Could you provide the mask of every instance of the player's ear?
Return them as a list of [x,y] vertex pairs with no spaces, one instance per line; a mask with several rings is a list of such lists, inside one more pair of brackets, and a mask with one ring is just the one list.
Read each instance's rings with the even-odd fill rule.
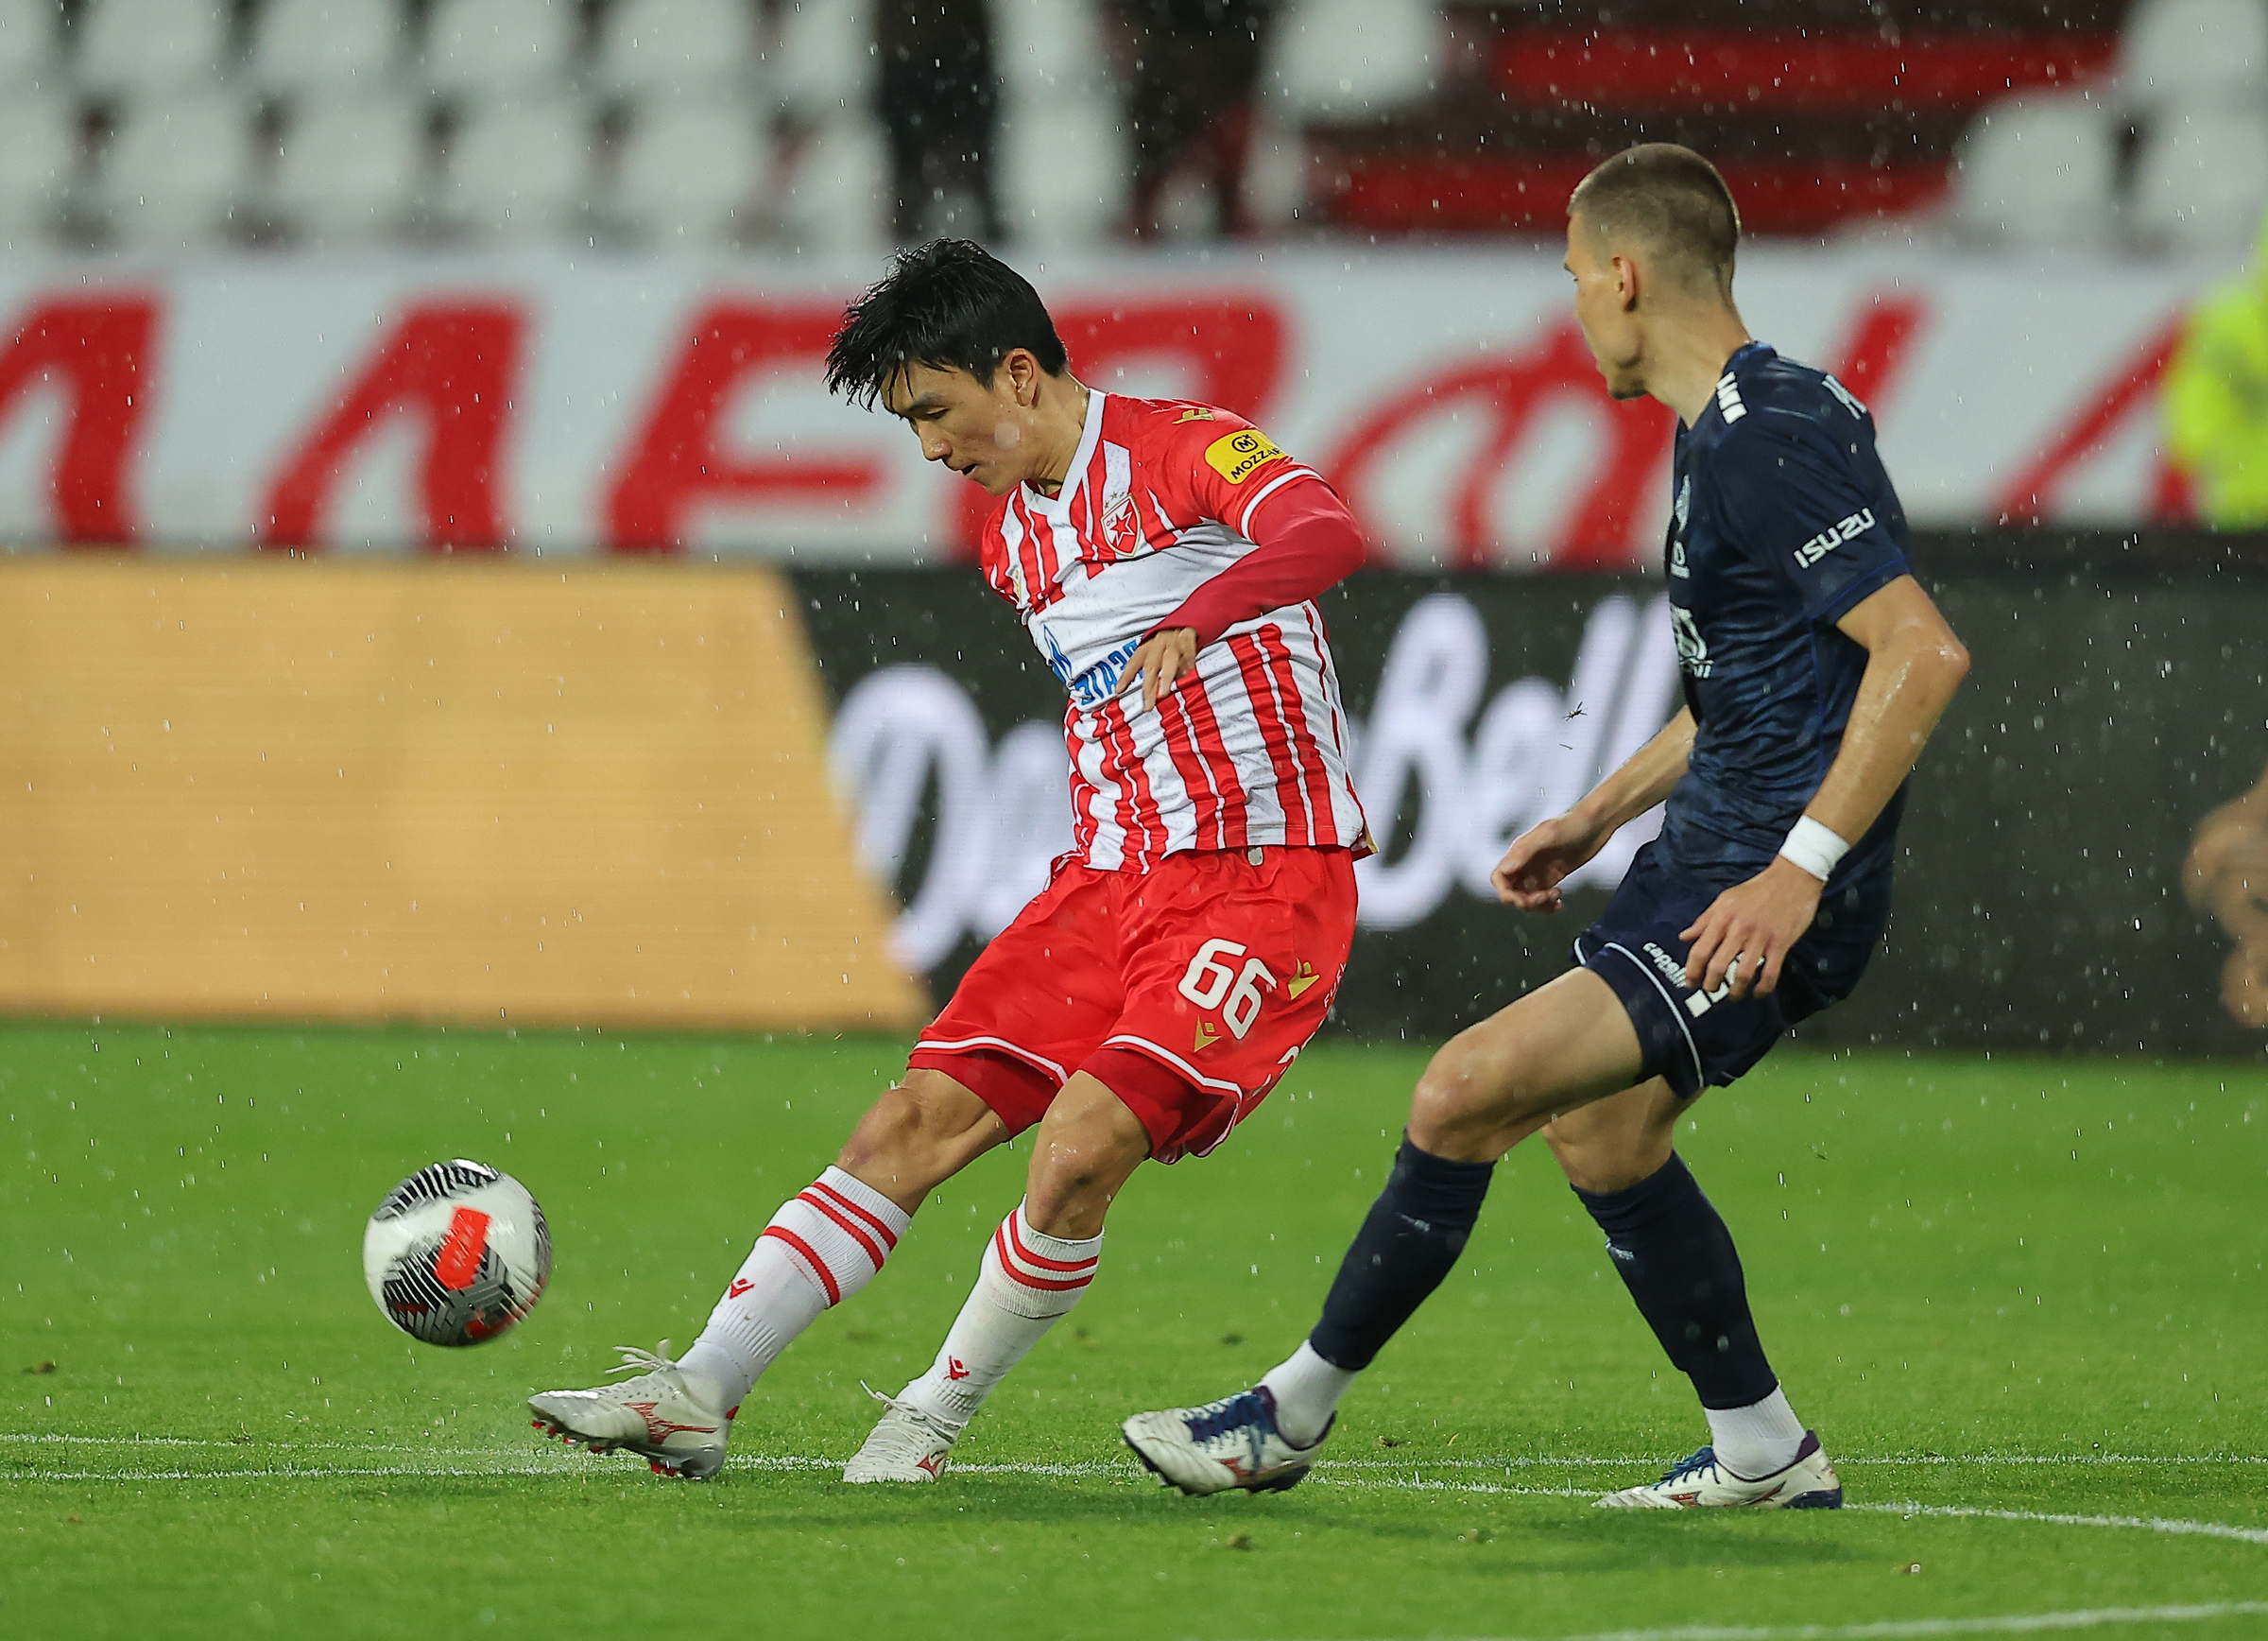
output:
[[1027,409],[1035,406],[1040,389],[1041,371],[1036,357],[1028,349],[1013,348],[1005,355],[999,369],[1005,379],[1010,394],[1019,406]]
[[1634,310],[1639,302],[1641,279],[1641,269],[1636,260],[1626,254],[1618,252],[1609,260],[1620,305],[1624,312]]

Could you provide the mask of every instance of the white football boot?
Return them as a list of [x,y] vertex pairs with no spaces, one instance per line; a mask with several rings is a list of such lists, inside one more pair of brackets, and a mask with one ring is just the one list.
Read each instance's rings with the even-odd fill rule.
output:
[[1794,1463],[1758,1479],[1739,1476],[1718,1463],[1712,1447],[1705,1446],[1669,1471],[1659,1481],[1621,1490],[1594,1500],[1594,1507],[1615,1509],[1667,1509],[1717,1507],[1779,1509],[1841,1509],[1845,1498],[1838,1475],[1825,1456],[1815,1433],[1807,1430]]
[[1122,1425],[1124,1442],[1161,1481],[1194,1496],[1238,1489],[1255,1493],[1285,1490],[1297,1485],[1307,1475],[1330,1432],[1330,1424],[1312,1444],[1300,1448],[1287,1440],[1276,1425],[1274,1393],[1264,1385],[1202,1407],[1140,1413]]
[[843,1480],[854,1484],[891,1482],[926,1483],[939,1479],[949,1465],[948,1454],[960,1433],[912,1403],[876,1391],[861,1384],[886,1409],[859,1450],[846,1465]]
[[737,1408],[721,1412],[705,1406],[693,1395],[664,1339],[656,1353],[617,1346],[624,1362],[610,1372],[635,1375],[602,1388],[543,1391],[527,1399],[534,1426],[597,1455],[625,1450],[644,1457],[656,1474],[700,1480],[713,1477],[724,1463],[731,1419]]

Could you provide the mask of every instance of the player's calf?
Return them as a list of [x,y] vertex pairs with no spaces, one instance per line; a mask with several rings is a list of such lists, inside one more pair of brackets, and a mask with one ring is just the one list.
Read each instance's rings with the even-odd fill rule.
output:
[[978,1096],[940,1071],[914,1066],[902,1082],[886,1090],[857,1123],[838,1156],[835,1166],[868,1183],[909,1216],[928,1192],[1009,1136],[1007,1128]]
[[845,1471],[847,1482],[930,1482],[941,1477],[950,1449],[995,1388],[1048,1330],[1078,1303],[1099,1269],[1102,1236],[1075,1240],[1051,1236],[1033,1228],[1022,1204],[1002,1222],[982,1258],[979,1277],[930,1370],[894,1397],[873,1392],[886,1409]]

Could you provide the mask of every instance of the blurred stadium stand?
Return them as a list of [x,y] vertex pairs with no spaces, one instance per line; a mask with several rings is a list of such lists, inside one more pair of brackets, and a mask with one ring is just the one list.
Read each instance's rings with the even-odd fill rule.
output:
[[[0,0],[0,242],[152,250],[215,245],[559,242],[861,250],[933,232],[998,226],[1011,240],[1062,247],[1122,234],[1449,236],[1555,233],[1569,187],[1600,157],[1636,140],[1683,140],[1718,160],[1755,233],[1817,237],[1881,222],[1982,243],[2184,250],[2245,246],[2268,199],[2268,0],[1633,0],[1614,7],[1493,0]],[[908,78],[920,40],[954,17],[989,16],[961,61]],[[1177,103],[1158,89],[1209,51],[1229,69]]]

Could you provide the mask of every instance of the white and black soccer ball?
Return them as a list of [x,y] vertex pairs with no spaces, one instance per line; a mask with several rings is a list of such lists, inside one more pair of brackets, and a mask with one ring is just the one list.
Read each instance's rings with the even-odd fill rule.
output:
[[367,1224],[364,1248],[365,1275],[372,1298],[389,1321],[420,1341],[452,1347],[481,1343],[506,1333],[531,1310],[547,1286],[552,1267],[551,1244],[543,1214],[530,1193],[513,1178],[480,1163],[461,1159],[436,1163],[406,1178],[386,1197]]

